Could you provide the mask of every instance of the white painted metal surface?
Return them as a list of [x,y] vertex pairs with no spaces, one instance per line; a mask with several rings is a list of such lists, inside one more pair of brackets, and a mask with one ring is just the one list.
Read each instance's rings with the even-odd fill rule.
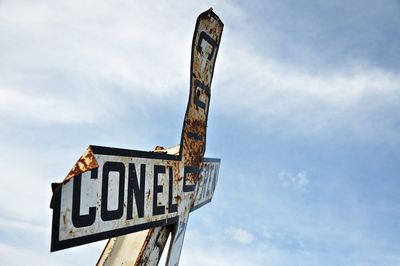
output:
[[111,238],[108,242],[97,264],[98,265],[110,266],[115,265],[134,265],[136,261],[140,254],[142,245],[146,238],[150,230],[144,230],[138,232],[125,235],[115,238]]
[[79,174],[61,187],[56,197],[55,222],[53,229],[56,250],[115,236],[174,223],[178,221],[178,216],[207,202],[211,199],[218,175],[219,159],[205,159],[197,184],[198,195],[194,198],[194,192],[183,192],[184,180],[184,166],[177,156],[171,156],[173,160],[153,158],[143,158],[131,155],[157,156],[165,158],[170,155],[151,153],[146,153],[128,150],[91,146],[98,168]]
[[[77,187],[77,178],[72,182],[67,183],[62,189],[61,199],[59,240],[61,241],[105,232],[126,227],[141,225],[145,226],[150,223],[160,221],[168,224],[168,219],[177,217],[176,205],[178,197],[183,198],[183,191],[178,188],[183,186],[183,179],[174,178],[174,172],[179,171],[175,176],[183,176],[183,167],[173,167],[174,162],[176,166],[180,165],[174,161],[130,157],[114,156],[94,154],[99,165],[98,169],[87,172],[81,174],[81,186],[79,215],[84,216],[89,214],[89,209],[94,207],[93,221],[82,226],[73,221],[73,211],[78,211],[73,208],[74,193],[73,186]],[[135,179],[139,186],[141,196],[134,192],[134,184],[130,183],[129,179]],[[145,183],[139,182],[143,175]],[[140,200],[135,199],[140,196]],[[176,208],[168,208],[171,206]]]

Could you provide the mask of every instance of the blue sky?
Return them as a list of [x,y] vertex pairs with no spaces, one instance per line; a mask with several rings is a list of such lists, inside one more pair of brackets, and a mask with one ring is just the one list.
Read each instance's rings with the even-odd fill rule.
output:
[[51,211],[48,207],[51,195],[50,183],[62,180],[88,144],[146,150],[151,150],[157,145],[169,147],[178,143],[189,89],[190,48],[195,21],[198,14],[212,6],[225,25],[213,81],[206,156],[222,158],[219,181],[212,203],[191,214],[181,260],[183,265],[400,265],[400,199],[399,188],[400,110],[400,1],[254,1],[247,3],[236,1],[167,2],[163,1],[140,3],[136,1],[0,1],[0,167],[2,171],[0,194],[0,265],[38,264],[53,265],[95,264],[105,242],[100,242],[50,254]]

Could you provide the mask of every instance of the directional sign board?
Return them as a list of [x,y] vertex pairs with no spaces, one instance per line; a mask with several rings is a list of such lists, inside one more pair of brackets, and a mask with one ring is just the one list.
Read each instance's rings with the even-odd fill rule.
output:
[[[174,223],[178,221],[178,207],[184,196],[184,190],[193,190],[188,183],[188,167],[180,167],[179,156],[160,153],[111,148],[96,146],[89,146],[86,160],[95,160],[98,167],[74,176],[70,181],[65,183],[55,195],[54,200],[52,251],[62,249],[158,226]],[[200,174],[203,183],[199,182],[200,193],[196,194],[196,204],[192,208],[197,208],[210,201],[216,184],[220,159],[204,158]]]
[[[191,68],[189,100],[184,120],[179,150],[175,155],[162,150],[150,152],[90,145],[62,183],[53,184],[53,196],[51,205],[53,209],[53,217],[51,251],[55,251],[104,239],[111,238],[151,228],[160,228],[152,231],[164,235],[167,225],[171,225],[172,236],[167,265],[176,265],[179,261],[184,235],[190,212],[210,202],[216,185],[220,164],[220,159],[205,158],[207,120],[211,93],[211,82],[223,27],[223,23],[211,9],[198,16],[192,44]],[[150,255],[154,247],[147,245]],[[159,235],[148,235],[157,238]]]

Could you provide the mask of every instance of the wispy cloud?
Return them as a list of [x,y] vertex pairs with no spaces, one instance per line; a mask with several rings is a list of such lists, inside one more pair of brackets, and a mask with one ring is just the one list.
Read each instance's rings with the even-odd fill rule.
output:
[[232,238],[236,241],[241,244],[251,244],[255,239],[254,235],[252,234],[248,231],[242,228],[238,228],[234,227],[230,226],[232,227],[228,227],[226,231],[230,236]]
[[256,51],[237,34],[225,38],[224,48],[221,52],[221,66],[219,70],[221,76],[217,79],[219,88],[230,87],[229,94],[222,91],[215,91],[223,107],[219,109],[227,115],[232,114],[279,132],[299,134],[311,136],[330,135],[340,129],[357,137],[378,136],[394,137],[397,130],[395,121],[384,118],[386,113],[398,109],[400,80],[398,74],[375,66],[357,63],[339,70],[333,70],[326,72],[311,72],[303,70],[301,65],[291,65],[286,62],[278,62],[262,53]]
[[279,179],[284,187],[293,187],[296,189],[305,191],[309,183],[309,179],[306,171],[295,173],[283,171],[279,173]]
[[[188,91],[190,46],[193,25],[186,22],[193,20],[193,14],[208,7],[206,2],[192,6],[180,3],[178,10],[166,1],[152,5],[135,2],[90,2],[84,5],[52,3],[42,4],[27,2],[6,1],[2,4],[1,19],[2,39],[0,53],[5,63],[0,66],[3,75],[0,79],[0,88],[6,96],[1,103],[3,116],[22,118],[25,113],[33,120],[61,123],[95,122],[105,116],[112,117],[112,113],[141,108],[155,102],[175,104]],[[216,3],[221,7],[222,15],[227,22],[217,65],[213,91],[215,110],[230,117],[240,117],[248,122],[266,126],[280,132],[313,136],[330,135],[334,132],[348,133],[360,137],[376,137],[389,136],[396,140],[398,116],[388,118],[387,113],[398,109],[400,80],[399,73],[387,71],[374,65],[355,62],[339,70],[321,71],[304,70],[303,66],[277,61],[266,52],[256,48],[261,39],[252,38],[253,43],[249,43],[245,31],[235,29],[251,28],[249,18],[232,2]],[[115,98],[119,92],[121,100],[117,103],[108,99]],[[175,12],[172,17],[167,15],[172,8]]]
[[48,228],[45,226],[32,224],[32,223],[24,221],[19,221],[17,220],[0,218],[0,227],[4,229],[4,228],[8,230],[27,230],[31,232],[42,233],[42,234],[48,232]]
[[[185,21],[193,21],[193,10],[201,9],[199,5],[181,5],[171,16],[166,15],[172,7],[168,2],[162,2],[152,5],[135,2],[120,1],[112,3],[93,1],[81,4],[40,1],[34,3],[27,1],[3,1],[0,12],[2,39],[0,43],[0,54],[2,61],[0,69],[3,74],[0,78],[1,104],[1,112],[4,117],[23,119],[24,115],[28,115],[30,120],[57,123],[95,122],[110,111],[120,110],[127,104],[133,102],[135,107],[141,106],[146,102],[160,100],[167,95],[176,95],[188,88],[189,72],[190,45],[193,26]],[[117,91],[129,97],[122,102],[116,103],[115,95]]]
[[0,117],[2,117],[3,121],[12,119],[14,122],[25,123],[29,122],[44,123],[60,124],[91,123],[95,121],[100,117],[106,115],[105,109],[90,108],[86,102],[89,98],[77,100],[69,99],[70,102],[60,96],[52,95],[54,96],[39,95],[32,93],[24,93],[21,89],[15,88],[10,89],[4,88],[0,88]]

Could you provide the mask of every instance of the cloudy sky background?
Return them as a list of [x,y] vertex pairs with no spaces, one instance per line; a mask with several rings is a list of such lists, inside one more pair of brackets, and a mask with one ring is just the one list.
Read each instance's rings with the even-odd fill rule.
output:
[[190,49],[196,16],[212,6],[225,25],[213,81],[206,156],[223,158],[219,181],[212,203],[191,214],[180,264],[188,265],[400,265],[400,155],[400,1],[393,1],[238,1],[146,1],[46,1],[0,0],[0,166],[1,172],[0,199],[0,265],[93,265],[101,253],[104,241],[50,254],[51,211],[48,207],[51,195],[50,182],[61,181],[89,144],[145,150],[151,150],[157,145],[171,147],[178,143],[189,90]]

